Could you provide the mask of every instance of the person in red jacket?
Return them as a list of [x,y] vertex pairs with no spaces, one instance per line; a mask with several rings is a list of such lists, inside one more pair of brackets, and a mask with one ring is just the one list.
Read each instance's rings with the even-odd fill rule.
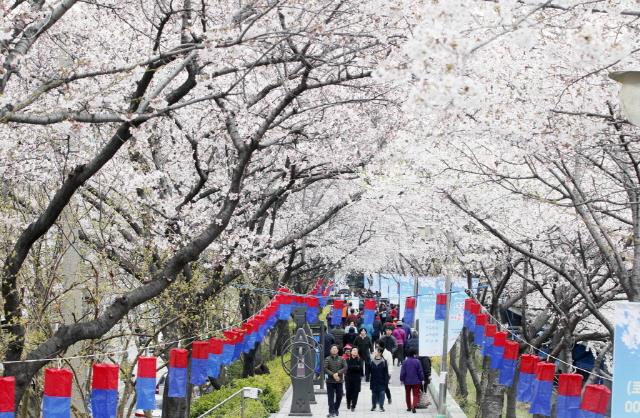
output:
[[394,305],[390,313],[391,318],[394,319],[398,318],[398,310],[396,306]]

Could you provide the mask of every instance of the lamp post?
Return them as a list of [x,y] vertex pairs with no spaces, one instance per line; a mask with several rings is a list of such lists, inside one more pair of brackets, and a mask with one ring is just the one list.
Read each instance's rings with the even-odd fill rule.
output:
[[[446,406],[447,393],[448,352],[449,350],[448,344],[449,322],[450,318],[451,296],[451,262],[449,259],[443,267],[445,275],[445,286],[444,291],[446,295],[446,311],[444,323],[443,340],[441,363],[441,368],[439,390],[439,399],[436,418],[445,418],[447,413],[447,404]],[[454,240],[451,231],[446,231],[447,245],[447,260],[453,255]]]
[[609,73],[609,77],[621,84],[621,89],[619,95],[619,99],[623,110],[629,121],[636,126],[640,126],[640,71],[617,71]]

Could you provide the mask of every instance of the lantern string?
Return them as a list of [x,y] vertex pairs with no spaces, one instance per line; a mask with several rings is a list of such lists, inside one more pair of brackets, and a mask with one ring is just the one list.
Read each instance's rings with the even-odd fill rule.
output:
[[[276,290],[265,288],[256,287],[251,285],[233,284],[229,286],[234,288],[277,295],[278,294],[283,294],[293,296],[300,296],[318,298],[329,297],[327,296],[307,294],[301,294],[293,292],[283,292]],[[441,294],[447,294],[466,293],[469,291],[474,291],[482,289],[488,287],[488,285],[479,285],[471,289],[466,288],[462,289],[452,290],[448,292],[443,291],[441,292],[432,292],[413,294],[406,296],[407,297],[434,296]],[[375,297],[367,298],[369,297],[361,297],[364,299],[375,299]]]
[[[9,361],[0,361],[1,364],[41,363],[54,362],[60,362],[70,360],[95,358],[96,359],[107,358],[108,356],[128,353],[131,350],[116,350],[112,351],[91,354],[61,357],[17,360]],[[248,318],[221,328],[208,331],[208,332],[167,342],[144,346],[144,352],[148,352],[149,349],[165,347],[177,344],[179,345],[184,342],[186,344],[197,339],[208,338],[213,335],[230,329],[239,327],[248,321],[253,319],[258,312]],[[238,289],[243,289],[275,295],[280,295],[299,296],[317,298],[328,298],[329,296],[296,293],[292,291],[288,292],[246,285],[229,285]],[[408,297],[421,296],[433,296],[438,294],[461,293],[486,287],[486,285],[480,285],[476,288],[472,289],[453,290],[449,292],[442,292],[424,293],[410,296]],[[317,291],[319,289],[313,288]]]
[[494,320],[497,326],[507,332],[516,340],[528,346],[533,350],[541,354],[548,359],[552,359],[565,365],[569,366],[575,370],[579,370],[590,375],[592,375],[601,379],[609,381],[612,381],[612,378],[606,377],[582,368],[576,366],[551,355],[546,353],[540,349],[534,346],[512,331],[510,330],[508,326],[504,325],[485,308],[482,304],[472,293],[468,295],[477,302],[481,306],[481,310]]
[[[111,355],[122,354],[128,353],[131,350],[117,350],[92,354],[62,357],[46,358],[4,361],[0,361],[0,364],[38,363],[41,362],[45,363],[50,362],[61,362],[65,360],[84,359],[94,358],[96,359],[105,358]],[[215,334],[217,334],[230,329],[239,327],[248,321],[254,318],[257,313],[244,320],[232,324],[225,327],[208,331],[208,332],[167,342],[164,342],[152,345],[148,345],[143,348],[145,352],[152,348],[164,347],[176,344],[179,346],[183,342],[187,343],[199,339],[208,338]],[[292,295],[296,295],[295,293],[281,292],[276,291],[274,293]],[[311,296],[313,295],[301,294],[300,296]]]

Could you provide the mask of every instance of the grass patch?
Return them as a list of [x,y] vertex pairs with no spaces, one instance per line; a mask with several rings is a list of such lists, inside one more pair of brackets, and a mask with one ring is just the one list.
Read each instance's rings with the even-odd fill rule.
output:
[[[191,404],[190,417],[194,418],[210,409],[243,387],[255,387],[263,390],[258,400],[244,399],[244,417],[267,418],[273,413],[278,412],[280,400],[290,384],[290,378],[283,369],[280,358],[277,357],[266,363],[271,373],[243,378],[236,378],[218,390],[200,397]],[[210,417],[240,418],[241,399],[239,395],[227,403],[213,413]]]

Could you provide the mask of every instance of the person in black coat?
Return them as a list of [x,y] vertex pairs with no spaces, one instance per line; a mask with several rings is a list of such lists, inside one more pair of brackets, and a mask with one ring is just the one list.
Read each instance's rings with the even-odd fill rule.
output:
[[358,347],[359,354],[362,359],[364,363],[366,380],[369,381],[369,364],[371,357],[371,352],[373,348],[371,340],[368,336],[365,328],[361,328],[359,334],[354,341],[354,347]]
[[329,357],[330,353],[331,346],[335,344],[335,339],[333,335],[329,332],[328,331],[325,333],[324,346],[324,358]]
[[348,329],[348,333],[344,335],[343,341],[345,346],[349,344],[353,346],[357,336],[355,327],[349,327]]
[[427,392],[428,388],[428,384],[430,383],[431,379],[431,361],[430,357],[426,356],[420,356],[418,358],[422,366],[424,377],[422,388],[422,392]]
[[416,330],[412,330],[410,334],[409,333],[410,336],[404,347],[405,351],[406,352],[410,352],[419,353],[419,341],[418,334]]
[[347,409],[354,411],[356,406],[361,387],[361,380],[364,374],[364,366],[363,361],[359,356],[357,347],[351,350],[351,356],[347,361],[347,371],[345,377],[346,400],[347,404]]
[[377,313],[373,322],[373,327],[372,342],[375,344],[382,335],[383,333],[383,324],[378,314]]
[[389,375],[387,363],[385,359],[382,356],[383,349],[378,348],[375,353],[374,357],[371,361],[369,366],[370,380],[370,388],[372,392],[372,406],[371,411],[374,411],[378,405],[381,411],[384,411],[385,390],[387,389],[389,381]]

